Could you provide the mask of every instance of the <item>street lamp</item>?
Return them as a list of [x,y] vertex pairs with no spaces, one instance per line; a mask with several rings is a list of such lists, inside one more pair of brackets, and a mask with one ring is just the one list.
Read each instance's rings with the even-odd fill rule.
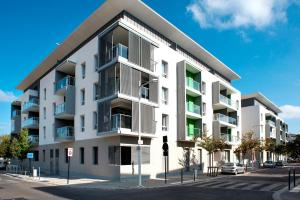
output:
[[140,106],[141,96],[143,86],[144,86],[152,82],[158,82],[158,79],[156,78],[153,79],[145,83],[141,84],[141,81],[139,81],[139,95],[138,108],[139,112],[138,119],[139,123],[138,134],[138,144],[137,148],[138,152],[138,175],[139,179],[138,183],[139,187],[142,187],[142,183],[141,168],[141,144],[144,142],[141,139],[141,110]]

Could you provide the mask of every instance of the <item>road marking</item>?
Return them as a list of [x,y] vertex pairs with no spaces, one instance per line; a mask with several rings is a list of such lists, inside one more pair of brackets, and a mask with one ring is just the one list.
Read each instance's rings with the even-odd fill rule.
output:
[[214,182],[209,182],[201,184],[202,183],[198,184],[196,184],[193,186],[200,187],[209,187],[216,184],[221,183],[217,181],[212,181]]
[[247,183],[239,183],[229,186],[225,187],[228,189],[235,189],[242,186],[247,185]]
[[225,187],[236,184],[237,183],[229,182],[223,182],[223,183],[212,186],[210,187],[213,188],[220,188]]
[[242,187],[241,190],[250,190],[256,187],[261,185],[262,184],[254,183],[249,183],[251,184],[246,187]]
[[276,188],[281,185],[283,184],[280,183],[275,183],[277,184],[272,184],[268,186],[264,187],[261,188],[260,191],[271,191],[271,190]]

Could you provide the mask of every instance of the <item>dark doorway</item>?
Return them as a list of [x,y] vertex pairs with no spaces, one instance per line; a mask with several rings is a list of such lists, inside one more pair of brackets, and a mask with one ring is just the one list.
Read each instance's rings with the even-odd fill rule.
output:
[[121,148],[121,165],[131,165],[131,147],[127,147],[123,146]]

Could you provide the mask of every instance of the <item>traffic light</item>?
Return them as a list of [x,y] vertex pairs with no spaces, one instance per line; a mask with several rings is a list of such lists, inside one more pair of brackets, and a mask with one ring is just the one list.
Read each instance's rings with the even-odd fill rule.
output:
[[168,156],[168,148],[169,150],[168,146],[167,142],[168,142],[167,136],[163,136],[163,147],[162,145],[163,152],[163,156]]

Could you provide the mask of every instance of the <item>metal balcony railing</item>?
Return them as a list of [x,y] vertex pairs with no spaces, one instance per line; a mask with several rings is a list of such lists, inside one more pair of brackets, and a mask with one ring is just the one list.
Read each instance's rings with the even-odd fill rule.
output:
[[62,140],[73,140],[74,138],[74,127],[70,126],[67,126],[63,127],[57,128],[55,137],[57,138],[55,139]]
[[55,115],[58,115],[66,112],[66,103],[61,103],[63,104],[56,105],[55,110]]
[[39,100],[37,98],[33,98],[31,99],[27,102],[24,103],[22,109],[22,111],[29,109],[33,107],[38,107],[39,105]]
[[114,130],[121,129],[119,128],[131,129],[132,123],[131,124],[132,118],[130,115],[118,114],[114,114],[113,116],[112,114],[111,121],[111,129]]
[[202,132],[200,128],[194,128],[186,126],[188,127],[186,127],[188,137],[189,136],[193,136],[202,137]]
[[235,107],[236,107],[236,103],[235,105],[234,101],[227,97],[221,94],[219,94],[219,98],[220,102],[221,102],[230,106]]
[[55,85],[55,91],[57,91],[61,89],[66,88],[66,87],[71,85],[74,86],[75,84],[75,78],[71,76],[67,75],[69,76],[67,76],[64,78],[58,81]]
[[215,115],[214,113],[214,120],[223,122],[235,125],[237,125],[237,120],[235,118],[231,117],[225,115],[220,113],[216,113]]
[[124,58],[128,59],[128,47],[125,46],[119,43],[119,44],[114,45],[114,46],[106,51],[105,58],[105,64],[111,62],[111,61],[119,56]]
[[35,145],[39,143],[39,136],[37,135],[29,135],[28,137],[31,144]]

